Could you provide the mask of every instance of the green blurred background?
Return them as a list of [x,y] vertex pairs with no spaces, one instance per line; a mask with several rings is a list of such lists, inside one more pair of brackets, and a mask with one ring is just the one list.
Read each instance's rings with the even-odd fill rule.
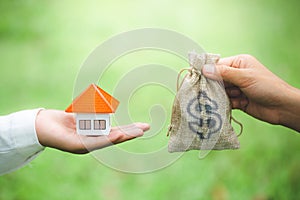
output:
[[[294,86],[300,88],[300,55],[299,1],[268,0],[262,1],[219,0],[203,1],[196,0],[184,1],[147,1],[143,0],[123,1],[60,1],[0,0],[0,114],[3,115],[23,109],[41,107],[59,109],[63,110],[72,100],[73,86],[82,63],[95,47],[116,34],[133,29],[149,27],[170,29],[188,36],[200,44],[208,52],[220,53],[223,57],[243,53],[252,54],[276,74]],[[217,199],[254,199],[258,200],[273,199],[300,199],[300,193],[300,137],[298,133],[282,127],[270,125],[259,121],[238,111],[234,111],[234,116],[244,124],[244,133],[240,138],[241,150],[211,152],[205,159],[199,160],[197,151],[186,153],[171,166],[152,173],[136,175],[118,172],[100,164],[90,155],[73,155],[48,148],[29,165],[15,172],[0,177],[0,200],[69,199]],[[148,105],[138,108],[131,104],[130,109],[134,113],[134,120],[150,122],[148,113],[135,111],[147,110]],[[169,102],[166,106],[167,115],[170,115],[173,97],[169,93],[160,101]],[[165,126],[158,136],[165,146],[167,142]],[[181,63],[173,61],[171,57],[164,57],[165,62],[174,63],[176,70],[181,68]],[[128,148],[134,148],[138,140],[127,143]],[[110,87],[107,82],[103,87],[109,91]],[[148,93],[153,96],[158,89]],[[140,98],[150,98],[139,94]]]

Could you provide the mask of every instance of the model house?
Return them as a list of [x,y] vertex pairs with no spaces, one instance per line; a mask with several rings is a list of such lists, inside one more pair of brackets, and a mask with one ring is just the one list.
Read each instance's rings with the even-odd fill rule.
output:
[[91,84],[88,88],[79,95],[65,111],[70,112],[76,113],[76,128],[78,134],[89,135],[108,135],[110,131],[111,127],[111,119],[110,115],[115,112],[120,102],[114,98],[95,84]]

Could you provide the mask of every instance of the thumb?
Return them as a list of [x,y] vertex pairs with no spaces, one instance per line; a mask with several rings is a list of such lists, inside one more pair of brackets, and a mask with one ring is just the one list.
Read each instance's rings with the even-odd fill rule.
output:
[[238,86],[241,84],[242,84],[242,77],[244,77],[244,70],[238,68],[230,67],[226,65],[221,65],[208,64],[204,65],[202,69],[202,74],[203,72],[204,76],[210,79],[217,80],[222,80],[222,79],[226,82],[228,82]]

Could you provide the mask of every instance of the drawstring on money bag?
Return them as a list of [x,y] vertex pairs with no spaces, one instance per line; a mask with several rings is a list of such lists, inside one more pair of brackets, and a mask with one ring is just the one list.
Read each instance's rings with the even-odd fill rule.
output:
[[191,72],[191,68],[184,68],[180,70],[177,76],[177,80],[176,84],[177,88],[176,86],[176,91],[177,93],[180,87],[181,87],[183,82],[184,82],[184,80],[188,74],[187,74],[183,77],[183,81],[182,79],[180,86],[179,84],[179,80],[181,76],[181,75],[184,71],[188,71]]
[[232,119],[232,121],[233,121],[240,126],[240,131],[238,135],[236,136],[238,137],[242,135],[243,129],[243,124],[237,120],[232,116],[232,113],[230,113],[230,124]]

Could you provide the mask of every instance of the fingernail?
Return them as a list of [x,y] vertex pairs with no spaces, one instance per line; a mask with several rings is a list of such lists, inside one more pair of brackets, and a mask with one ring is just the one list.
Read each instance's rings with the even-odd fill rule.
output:
[[215,65],[213,64],[205,64],[203,67],[204,73],[213,74],[215,73]]

